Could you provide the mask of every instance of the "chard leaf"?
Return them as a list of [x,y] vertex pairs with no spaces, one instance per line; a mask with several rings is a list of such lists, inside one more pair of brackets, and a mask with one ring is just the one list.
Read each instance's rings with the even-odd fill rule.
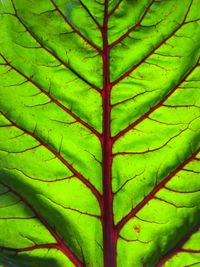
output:
[[0,104],[1,108],[0,125],[0,153],[1,157],[0,186],[0,262],[1,266],[26,267],[69,267],[73,266],[82,267],[172,267],[200,266],[200,216],[200,181],[199,177],[200,167],[200,78],[199,59],[200,53],[199,0],[170,0],[166,1],[146,0],[137,1],[129,0],[1,0],[0,5]]

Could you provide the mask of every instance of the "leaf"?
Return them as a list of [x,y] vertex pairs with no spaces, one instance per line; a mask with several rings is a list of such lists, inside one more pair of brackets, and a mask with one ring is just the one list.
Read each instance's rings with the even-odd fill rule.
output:
[[1,137],[0,147],[1,161],[0,184],[0,264],[7,266],[90,267],[144,267],[163,266],[168,267],[199,266],[200,262],[199,232],[200,186],[199,174],[200,146],[200,126],[199,119],[200,95],[199,44],[200,38],[199,15],[199,0],[167,1],[143,0],[139,1],[121,0],[104,1],[68,0],[1,0],[0,5],[0,63],[1,115],[0,119]]

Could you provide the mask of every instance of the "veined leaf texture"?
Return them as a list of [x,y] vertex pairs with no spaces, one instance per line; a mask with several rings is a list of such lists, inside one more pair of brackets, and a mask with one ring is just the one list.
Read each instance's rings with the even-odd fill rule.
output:
[[0,179],[0,262],[1,266],[34,267],[172,267],[200,266],[200,175],[200,148],[200,78],[199,59],[200,53],[199,0],[4,0],[0,0],[0,104],[1,108],[0,127],[1,136],[0,143],[1,166]]

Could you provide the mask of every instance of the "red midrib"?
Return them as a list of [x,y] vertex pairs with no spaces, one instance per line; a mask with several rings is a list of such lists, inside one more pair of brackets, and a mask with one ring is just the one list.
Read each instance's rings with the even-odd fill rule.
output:
[[108,43],[108,36],[107,32],[108,24],[108,0],[105,0],[104,22],[102,30],[103,46],[103,53],[102,57],[103,61],[103,90],[102,94],[103,110],[103,127],[102,150],[102,160],[103,192],[103,207],[102,212],[103,234],[103,243],[104,263],[104,267],[116,267],[116,235],[114,227],[113,210],[113,204],[112,181],[111,169],[112,165],[112,149],[111,126],[111,121],[110,114],[111,116],[110,94],[111,90],[110,75],[110,66],[109,59],[110,49]]

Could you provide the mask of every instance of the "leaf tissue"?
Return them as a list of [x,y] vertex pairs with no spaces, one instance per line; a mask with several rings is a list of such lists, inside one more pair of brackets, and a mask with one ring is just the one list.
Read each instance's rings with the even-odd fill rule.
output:
[[0,0],[0,153],[1,157],[0,186],[0,262],[1,266],[18,267],[174,267],[200,266],[200,114],[200,33],[199,18],[200,0],[5,0]]

